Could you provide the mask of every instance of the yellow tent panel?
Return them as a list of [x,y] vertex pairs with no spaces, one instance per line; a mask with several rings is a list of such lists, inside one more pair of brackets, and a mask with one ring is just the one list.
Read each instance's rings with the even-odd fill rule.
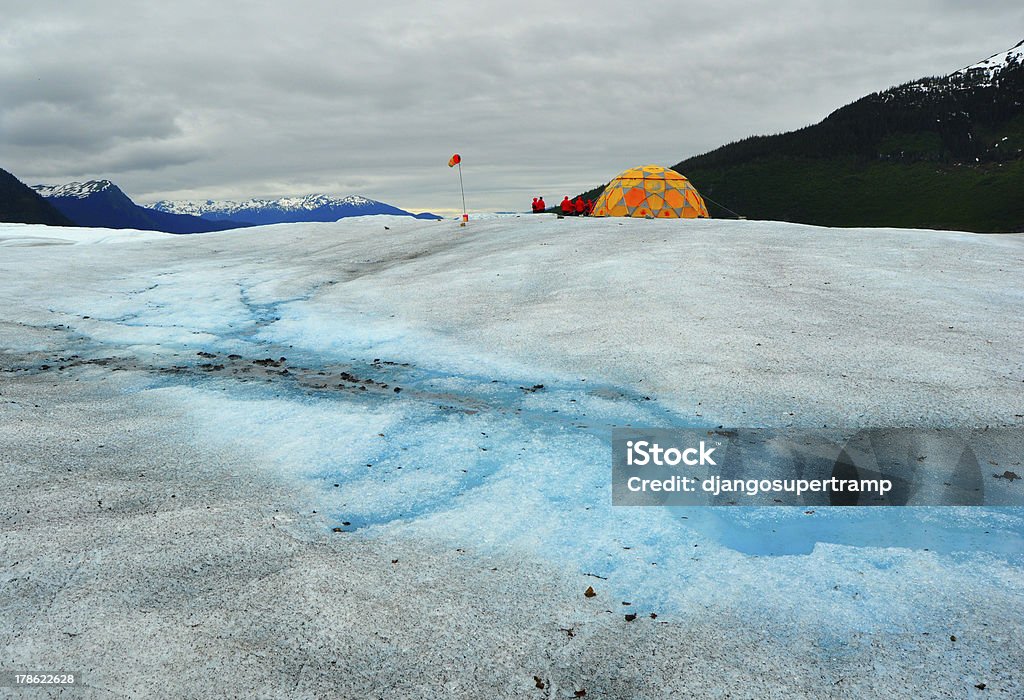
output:
[[592,216],[613,216],[647,218],[708,218],[709,214],[703,199],[687,178],[676,172],[656,165],[649,165],[626,170],[611,181],[595,204]]

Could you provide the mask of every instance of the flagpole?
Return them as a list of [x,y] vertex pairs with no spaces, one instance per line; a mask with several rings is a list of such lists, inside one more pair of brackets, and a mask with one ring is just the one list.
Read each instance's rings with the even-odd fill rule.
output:
[[466,226],[468,219],[468,215],[466,205],[465,195],[461,165],[461,156],[456,152],[449,160],[448,165],[450,168],[458,165],[459,172],[460,188],[461,195],[462,197],[463,209],[462,219],[460,223],[460,227]]
[[461,158],[458,164],[460,179],[460,190],[462,195],[463,209],[463,216],[462,225],[463,227],[468,219],[466,210],[466,206],[464,190],[461,168]]

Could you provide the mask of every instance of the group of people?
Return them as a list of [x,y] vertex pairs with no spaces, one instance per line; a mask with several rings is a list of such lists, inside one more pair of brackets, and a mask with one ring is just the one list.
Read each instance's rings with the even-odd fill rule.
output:
[[[588,216],[592,213],[595,201],[578,196],[575,200],[571,200],[568,196],[565,196],[560,205],[561,214],[564,216]],[[543,197],[534,197],[532,205],[532,209],[533,213],[543,213],[547,207]]]

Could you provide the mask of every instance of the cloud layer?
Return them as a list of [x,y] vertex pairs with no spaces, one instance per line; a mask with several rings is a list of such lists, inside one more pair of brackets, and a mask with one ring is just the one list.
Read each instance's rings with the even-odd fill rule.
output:
[[356,193],[415,209],[456,209],[460,204],[457,185],[445,162],[454,150],[462,153],[469,206],[474,209],[524,209],[532,196],[543,193],[549,201],[607,180],[625,167],[650,162],[669,164],[747,135],[787,130],[818,121],[833,109],[867,93],[925,75],[945,74],[1024,39],[1024,7],[1015,2],[842,2],[715,3],[712,8],[665,2],[489,3],[454,0],[431,4],[402,1],[370,4],[311,0],[288,4],[196,2],[146,3],[79,0],[75,2],[18,2],[8,4],[0,33],[0,165],[32,184],[95,177],[112,178],[140,202],[166,197],[235,198],[312,192]]

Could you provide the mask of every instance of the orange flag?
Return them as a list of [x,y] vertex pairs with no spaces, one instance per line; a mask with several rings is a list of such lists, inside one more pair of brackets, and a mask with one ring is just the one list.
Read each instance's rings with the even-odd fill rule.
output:
[[448,167],[453,167],[461,162],[461,158],[459,154],[455,153],[450,159],[448,163]]

